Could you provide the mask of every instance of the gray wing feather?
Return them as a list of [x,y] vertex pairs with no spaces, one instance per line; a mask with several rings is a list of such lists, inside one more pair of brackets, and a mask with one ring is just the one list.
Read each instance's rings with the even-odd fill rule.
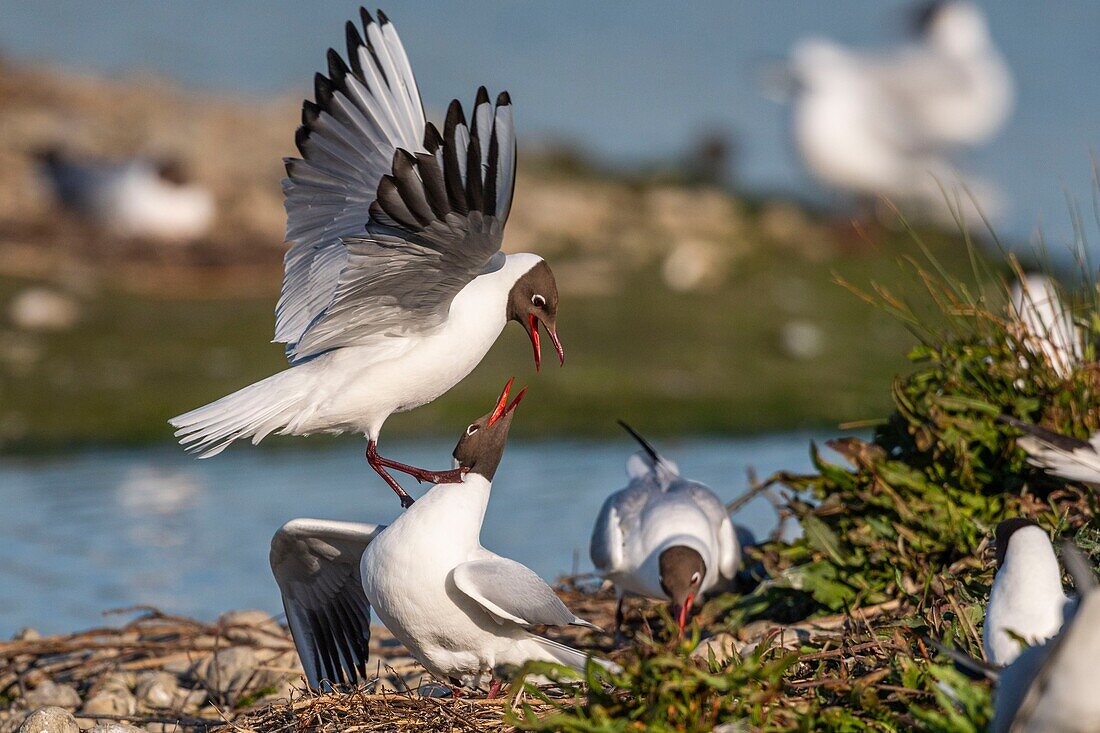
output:
[[597,517],[593,530],[590,545],[590,557],[597,571],[604,575],[618,568],[622,562],[623,548],[623,533],[619,508],[619,504],[626,490],[611,495],[604,503]]
[[365,680],[370,634],[370,606],[364,594],[360,572],[360,559],[368,544],[384,527],[377,525],[310,519],[295,519],[282,526],[271,540],[270,565],[280,589],[288,623],[310,687],[318,690],[322,684],[355,684]]
[[501,93],[493,108],[484,89],[478,91],[471,132],[456,99],[449,108],[444,136],[425,121],[421,99],[406,54],[394,27],[381,12],[377,23],[363,10],[363,37],[351,22],[347,27],[347,64],[336,51],[328,51],[328,74],[315,77],[315,101],[306,101],[296,143],[303,158],[286,159],[287,178],[283,182],[287,217],[285,271],[282,292],[276,311],[275,341],[286,343],[288,358],[294,363],[336,347],[365,342],[400,325],[407,330],[425,330],[441,323],[455,294],[475,277],[499,267],[503,225],[510,210],[515,178],[515,139],[510,97]]
[[572,613],[545,582],[535,573],[524,565],[506,558],[495,557],[462,563],[453,570],[452,577],[456,587],[481,606],[499,623],[512,622],[525,627],[539,625],[580,625],[597,628]]

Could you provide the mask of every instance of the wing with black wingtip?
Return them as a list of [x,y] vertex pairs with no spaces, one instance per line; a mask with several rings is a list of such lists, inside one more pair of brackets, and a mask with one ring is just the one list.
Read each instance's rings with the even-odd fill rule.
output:
[[370,606],[363,589],[360,571],[360,560],[368,544],[385,526],[313,519],[295,519],[287,523],[277,531],[271,542],[270,565],[280,589],[288,623],[310,687],[318,690],[323,685],[354,685],[366,680],[366,667],[370,634]]
[[479,89],[469,125],[457,99],[450,104],[443,133],[426,121],[418,89],[403,47],[392,24],[379,10],[377,22],[362,9],[363,35],[351,21],[346,25],[347,62],[334,49],[328,51],[328,75],[315,75],[315,101],[305,101],[296,142],[302,157],[287,159],[283,186],[288,219],[286,238],[292,245],[286,256],[283,289],[276,312],[276,341],[286,343],[289,360],[296,362],[331,349],[354,344],[369,344],[382,334],[429,329],[442,322],[454,296],[474,278],[503,264],[500,246],[514,191],[516,150],[511,98],[503,92],[492,105],[484,88]]

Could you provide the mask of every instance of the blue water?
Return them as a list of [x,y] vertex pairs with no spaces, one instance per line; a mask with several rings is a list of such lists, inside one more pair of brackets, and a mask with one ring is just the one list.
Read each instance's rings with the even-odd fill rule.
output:
[[[741,143],[736,175],[746,188],[818,194],[788,150],[784,110],[762,98],[755,83],[761,64],[783,56],[797,38],[816,33],[861,46],[885,45],[899,38],[907,1],[841,0],[826,3],[801,0],[707,1],[677,4],[647,0],[528,2],[473,0],[459,3],[395,0],[386,8],[401,30],[427,104],[439,111],[454,95],[471,99],[478,84],[513,92],[519,129],[526,140],[551,137],[575,140],[609,162],[633,162],[674,157],[698,131],[716,129],[735,133]],[[195,86],[247,97],[285,91],[308,95],[313,72],[323,67],[324,49],[343,44],[342,24],[358,6],[349,0],[303,3],[298,0],[261,0],[168,2],[117,0],[82,3],[60,0],[0,0],[0,53],[51,60],[116,74],[147,68]],[[1100,146],[1100,4],[1089,0],[980,0],[1019,84],[1014,119],[995,142],[972,155],[968,166],[1003,189],[1011,206],[997,226],[1002,234],[1025,241],[1039,224],[1055,244],[1071,234],[1064,193],[1090,200],[1090,151]]]
[[[280,599],[266,559],[271,535],[287,519],[304,516],[388,523],[401,511],[394,495],[368,468],[353,440],[319,450],[264,450],[243,446],[206,461],[196,461],[176,449],[92,452],[66,457],[0,460],[0,639],[29,624],[44,632],[68,631],[107,623],[102,611],[141,603],[210,620],[227,609],[256,607],[280,613]],[[588,540],[596,514],[605,497],[625,484],[625,461],[634,446],[625,441],[517,443],[510,445],[495,480],[482,536],[484,546],[527,564],[549,580],[574,570],[589,571]],[[732,499],[747,489],[746,468],[753,467],[762,478],[779,469],[808,470],[808,445],[812,435],[794,434],[740,439],[657,441],[687,476],[709,483],[723,499]],[[448,467],[452,442],[390,443],[391,456],[424,466]],[[762,498],[751,503],[734,519],[764,536],[776,525],[774,511]],[[416,496],[415,481],[405,484]]]

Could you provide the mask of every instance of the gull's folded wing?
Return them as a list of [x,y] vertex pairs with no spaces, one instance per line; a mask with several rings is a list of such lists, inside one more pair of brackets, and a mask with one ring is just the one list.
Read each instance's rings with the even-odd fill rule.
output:
[[360,573],[360,559],[368,544],[385,527],[376,525],[313,519],[295,519],[282,526],[271,540],[270,565],[281,592],[288,622],[311,689],[319,689],[323,682],[330,684],[355,684],[365,679],[370,633],[370,606],[364,593]]
[[452,570],[452,578],[457,588],[481,606],[500,624],[508,621],[527,627],[538,625],[576,625],[599,628],[573,614],[546,583],[535,573],[524,565],[509,559],[494,556],[464,563]]

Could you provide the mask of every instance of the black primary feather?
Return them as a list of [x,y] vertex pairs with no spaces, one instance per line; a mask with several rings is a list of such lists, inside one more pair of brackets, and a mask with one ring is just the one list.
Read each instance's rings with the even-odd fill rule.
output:
[[661,462],[661,458],[655,449],[648,441],[629,425],[620,419],[616,422],[627,431],[641,446],[652,459],[656,463]]
[[1022,432],[1061,450],[1069,452],[1079,449],[1095,450],[1089,442],[1075,437],[1061,434],[1034,424],[1028,423],[1008,415],[1003,415],[999,418],[1007,424],[1017,428]]

